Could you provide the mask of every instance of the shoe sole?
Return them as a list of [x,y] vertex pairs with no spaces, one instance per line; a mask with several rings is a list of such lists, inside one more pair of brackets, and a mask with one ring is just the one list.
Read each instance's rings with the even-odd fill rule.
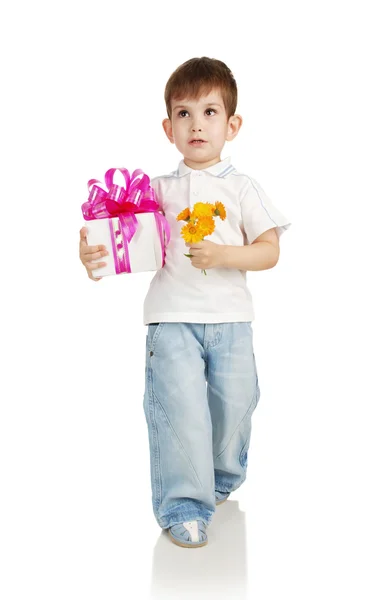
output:
[[195,548],[202,547],[208,544],[208,539],[203,542],[196,544],[186,544],[183,542],[178,541],[171,533],[168,529],[168,533],[170,538],[173,543],[181,547],[188,548]]

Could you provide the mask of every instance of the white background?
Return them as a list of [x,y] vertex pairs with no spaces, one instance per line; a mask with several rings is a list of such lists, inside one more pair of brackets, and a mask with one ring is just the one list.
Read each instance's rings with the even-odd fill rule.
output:
[[[37,2],[8,3],[1,16],[2,84],[1,103],[2,275],[0,467],[0,594],[3,599],[108,600],[188,597],[275,600],[367,599],[384,600],[388,597],[387,390],[386,246],[387,188],[387,22],[382,1],[344,1],[172,2]],[[253,326],[261,396],[254,420],[247,481],[217,512],[209,533],[209,546],[194,551],[177,548],[164,537],[152,514],[147,429],[143,411],[145,338],[141,307],[153,273],[106,278],[96,284],[88,278],[78,256],[81,204],[87,200],[87,179],[101,179],[109,167],[141,168],[151,176],[173,171],[182,157],[162,132],[164,83],[179,64],[195,56],[219,57],[232,69],[239,87],[238,111],[245,121],[236,141],[225,146],[222,157],[232,156],[233,165],[255,177],[275,204],[293,223],[281,240],[281,258],[275,269],[247,274],[257,316]]]

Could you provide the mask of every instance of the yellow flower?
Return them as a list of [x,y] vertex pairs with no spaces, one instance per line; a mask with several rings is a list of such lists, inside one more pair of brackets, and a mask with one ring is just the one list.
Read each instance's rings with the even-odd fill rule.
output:
[[213,204],[207,203],[197,202],[194,206],[192,214],[192,218],[206,217],[210,217],[213,216],[215,208]]
[[[177,222],[181,220],[188,223],[181,228],[181,236],[187,244],[194,244],[202,241],[207,236],[212,234],[215,229],[215,222],[214,217],[219,216],[223,221],[226,217],[226,210],[222,203],[217,201],[215,204],[198,202],[194,206],[191,212],[189,207],[181,211],[176,218]],[[192,259],[192,254],[183,254]],[[202,268],[201,272],[207,275],[206,270]]]
[[190,243],[196,243],[203,240],[203,234],[198,224],[191,222],[187,223],[187,225],[183,226],[181,230],[181,235],[185,241],[185,242]]
[[214,218],[212,217],[200,217],[198,220],[198,227],[204,237],[208,235],[211,235],[215,229],[215,225]]
[[226,211],[224,205],[220,202],[217,201],[215,204],[215,210],[214,215],[216,216],[220,216],[221,220],[224,220],[226,217]]
[[191,212],[189,208],[185,208],[184,210],[180,212],[176,218],[177,221],[184,220],[184,221],[188,221],[191,217]]

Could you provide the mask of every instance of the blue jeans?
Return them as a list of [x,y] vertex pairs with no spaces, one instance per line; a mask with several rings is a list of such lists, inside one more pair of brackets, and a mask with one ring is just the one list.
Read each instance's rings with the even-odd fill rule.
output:
[[211,324],[163,322],[147,325],[144,408],[148,428],[153,512],[159,525],[164,529],[178,523],[200,519],[209,525],[215,510],[215,491],[230,492],[239,488],[246,478],[248,451],[251,433],[251,417],[260,397],[256,365],[252,341],[252,327],[250,322],[238,322]]

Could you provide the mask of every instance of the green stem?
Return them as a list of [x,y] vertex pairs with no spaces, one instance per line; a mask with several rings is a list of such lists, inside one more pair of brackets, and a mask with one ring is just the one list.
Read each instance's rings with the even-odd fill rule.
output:
[[[184,253],[184,257],[185,256],[190,258],[194,256],[195,255],[187,254]],[[201,272],[205,274],[206,275],[207,275],[206,270],[202,269]]]

